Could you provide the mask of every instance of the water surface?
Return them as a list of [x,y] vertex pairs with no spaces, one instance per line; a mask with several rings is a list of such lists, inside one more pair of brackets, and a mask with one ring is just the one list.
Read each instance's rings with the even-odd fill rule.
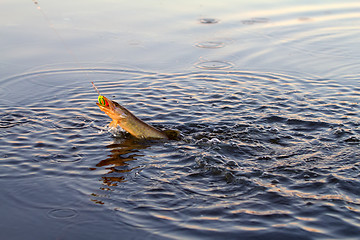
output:
[[[167,3],[162,1],[144,2],[89,2],[4,1],[1,18],[0,99],[0,162],[1,208],[0,235],[2,239],[24,239],[31,235],[35,239],[117,239],[121,236],[128,239],[356,239],[360,234],[360,194],[359,187],[360,165],[359,78],[360,4],[352,1],[302,2],[280,1],[276,3],[231,1],[216,3],[197,1]],[[111,120],[96,107],[97,93],[92,89],[91,81],[95,82],[102,94],[122,104],[142,119],[158,128],[179,130],[183,137],[180,141],[139,141],[120,131],[111,131],[106,127]]]

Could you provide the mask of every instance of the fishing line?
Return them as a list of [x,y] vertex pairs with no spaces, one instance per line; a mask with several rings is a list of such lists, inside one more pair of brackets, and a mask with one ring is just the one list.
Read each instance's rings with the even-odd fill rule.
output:
[[93,82],[91,82],[93,86],[93,87],[96,91],[98,94],[99,95],[101,95],[99,91]]
[[[35,0],[32,0],[36,7],[43,16],[49,27],[51,28],[58,38],[63,46],[76,63],[80,69],[85,69],[80,63],[80,62],[75,53],[70,49],[61,35],[57,30],[52,22],[45,12],[44,12],[40,6],[39,1]],[[88,79],[90,79],[88,72],[85,71],[85,75],[86,74]]]

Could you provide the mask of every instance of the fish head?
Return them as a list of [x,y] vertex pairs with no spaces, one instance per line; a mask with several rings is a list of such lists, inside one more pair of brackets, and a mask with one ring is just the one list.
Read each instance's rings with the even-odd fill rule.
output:
[[128,112],[126,109],[116,102],[109,99],[104,96],[99,95],[99,102],[96,103],[99,107],[101,111],[105,112],[112,120],[116,121],[120,121],[126,118],[128,114]]

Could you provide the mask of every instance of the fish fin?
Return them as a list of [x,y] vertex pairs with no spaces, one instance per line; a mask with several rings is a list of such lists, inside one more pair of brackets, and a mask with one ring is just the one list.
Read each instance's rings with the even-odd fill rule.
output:
[[117,126],[117,122],[113,120],[114,121],[110,122],[109,127],[111,128],[115,128]]

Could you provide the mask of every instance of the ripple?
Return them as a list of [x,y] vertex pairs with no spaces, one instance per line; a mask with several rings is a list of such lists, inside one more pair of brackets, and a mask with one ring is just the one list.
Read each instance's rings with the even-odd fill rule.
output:
[[0,113],[0,128],[10,128],[15,126],[24,124],[24,123],[28,122],[27,116],[22,113],[21,112],[21,111],[14,110],[11,112]]
[[82,156],[80,155],[71,155],[67,156],[62,154],[56,154],[52,156],[51,155],[51,159],[55,161],[55,162],[62,163],[73,163],[80,162],[82,160]]
[[[27,76],[33,77],[29,80],[34,83],[42,86],[68,88],[74,88],[74,86],[79,85],[79,82],[83,82],[82,78],[89,79],[91,76],[111,73],[112,74],[122,74],[122,76],[129,74],[130,75],[134,74],[138,74],[139,72],[131,70],[122,69],[100,68],[71,68],[67,69],[56,69],[36,72],[27,74]],[[65,82],[61,80],[60,76],[65,74],[71,77],[71,81],[67,81]],[[44,75],[48,75],[46,79],[44,79]],[[17,76],[22,78],[26,76]]]
[[200,42],[195,45],[197,47],[201,48],[205,48],[212,49],[221,48],[225,46],[225,43],[217,41],[203,41],[205,42]]
[[[219,236],[228,232],[238,236],[238,229],[275,231],[273,225],[285,224],[299,215],[307,202],[322,205],[329,201],[341,201],[346,204],[358,204],[350,197],[338,198],[335,193],[316,192],[318,188],[324,189],[324,180],[332,168],[352,167],[352,174],[357,177],[357,168],[341,161],[339,150],[345,146],[354,154],[342,155],[343,160],[357,159],[358,146],[350,142],[358,142],[357,130],[359,117],[348,103],[352,101],[350,88],[340,86],[331,81],[302,73],[290,72],[281,73],[252,71],[226,70],[234,65],[221,61],[204,61],[196,64],[198,70],[178,73],[128,74],[120,69],[94,72],[92,77],[101,79],[98,85],[100,91],[127,107],[139,117],[162,129],[177,129],[185,136],[181,141],[159,142],[144,142],[120,135],[114,137],[107,131],[98,132],[110,119],[95,106],[96,94],[86,80],[75,84],[74,88],[61,91],[56,87],[43,87],[41,99],[26,95],[23,106],[25,110],[6,109],[1,118],[6,123],[18,118],[28,122],[8,131],[13,131],[0,140],[0,147],[7,159],[1,162],[2,176],[20,181],[22,185],[13,188],[13,194],[19,204],[46,205],[48,217],[56,219],[71,219],[79,216],[77,208],[54,207],[75,196],[108,212],[116,224],[158,233],[163,237],[175,236],[178,229],[187,229],[190,236],[195,236],[200,229],[211,235],[213,226],[219,229]],[[325,181],[331,188],[351,194],[358,192],[348,190],[355,186],[353,179],[346,181]],[[340,120],[352,110],[351,123]],[[71,78],[71,72],[50,73]],[[56,199],[47,198],[49,189],[55,192]],[[335,98],[333,93],[338,91],[348,93]],[[34,184],[34,176],[39,177],[38,182],[49,186]],[[348,169],[344,169],[343,173],[347,178],[351,177]],[[67,230],[83,229],[81,224]],[[301,228],[301,222],[297,222],[299,231],[309,232]],[[60,186],[54,179],[64,181]],[[184,218],[192,227],[184,225]],[[170,234],[166,229],[176,229]],[[24,189],[20,194],[17,188]]]
[[17,123],[15,122],[5,121],[1,120],[0,123],[0,128],[10,128],[17,125]]
[[269,21],[269,19],[267,18],[250,18],[252,19],[244,20],[242,22],[243,24],[250,25],[257,24],[268,23]]
[[70,208],[61,208],[57,209],[53,209],[49,211],[47,215],[51,218],[60,219],[64,219],[75,218],[78,214],[79,213],[75,210]]
[[[45,163],[43,162],[56,163],[76,163],[82,161],[83,158],[82,155],[78,154],[66,153],[42,153],[44,154],[40,154],[33,156],[35,157],[34,160],[36,162],[40,162]],[[61,174],[60,172],[57,174]]]
[[199,19],[199,22],[202,24],[215,24],[219,23],[219,20],[214,18],[203,18]]
[[214,24],[219,23],[220,20],[215,18],[200,18],[199,21],[200,23],[205,24]]
[[28,79],[30,82],[40,86],[58,88],[63,88],[72,89],[77,86],[86,79],[89,82],[93,81],[92,79],[96,78],[104,74],[109,77],[111,75],[116,76],[116,74],[121,74],[122,77],[138,75],[145,74],[153,74],[150,72],[143,71],[139,69],[123,68],[112,68],[108,66],[104,67],[99,66],[93,67],[85,67],[85,63],[83,68],[76,68],[67,66],[58,65],[50,66],[46,66],[42,69],[35,70],[31,72],[28,72],[13,76],[0,80],[0,82],[10,84],[15,84],[19,82]]
[[229,62],[223,61],[213,60],[215,61],[204,61],[196,63],[195,66],[197,68],[209,70],[219,70],[231,68],[233,67],[233,64]]
[[75,129],[83,129],[87,127],[89,123],[85,122],[85,120],[83,120],[74,118],[72,119],[64,119],[59,121],[55,123],[55,126],[60,129],[70,129],[68,130]]
[[[320,8],[317,6],[309,6],[303,9],[299,8],[298,15],[302,15],[304,9],[312,11],[312,15],[294,18],[281,14],[279,15],[285,17],[281,21],[277,21],[275,25],[266,25],[267,29],[265,35],[268,38],[273,40],[275,44],[280,44],[284,47],[297,51],[298,53],[309,54],[319,57],[340,57],[344,59],[355,59],[359,58],[359,51],[353,47],[354,39],[359,39],[360,36],[354,25],[348,23],[352,21],[358,22],[358,15],[359,3],[348,3],[344,2],[343,4],[330,4]],[[344,65],[344,60],[337,62],[333,62],[332,71],[337,71],[340,66],[349,67],[353,64],[357,65],[357,61],[345,61],[352,64]],[[258,21],[255,17],[255,19],[244,20],[242,23],[250,25],[260,23],[268,22],[266,19]],[[343,69],[341,72],[344,73]]]
[[[73,24],[56,23],[66,33],[64,41],[84,59],[93,59],[94,63],[70,63],[41,66],[23,73],[16,71],[46,61],[49,56],[58,56],[58,61],[69,57],[47,41],[54,38],[37,36],[38,43],[30,39],[28,43],[12,49],[19,42],[13,42],[3,54],[4,62],[14,62],[14,69],[3,67],[5,77],[12,72],[18,74],[0,81],[0,151],[1,201],[4,218],[1,224],[4,236],[33,236],[38,239],[54,236],[60,239],[115,239],[119,237],[145,239],[239,239],[301,239],[356,238],[360,236],[359,217],[360,130],[358,41],[359,37],[359,3],[292,3],[264,7],[247,2],[234,1],[230,4],[183,5],[183,14],[172,12],[149,19],[146,11],[165,7],[151,3],[146,7],[124,8],[130,15],[117,14],[128,19],[127,25],[141,27],[131,33],[121,31],[114,25],[95,27],[97,18],[78,27],[84,31],[75,31]],[[184,137],[178,141],[140,141],[126,135],[104,130],[110,120],[96,105],[97,95],[90,83],[93,79],[101,93],[122,104],[140,118],[158,128],[179,130]],[[129,61],[149,69],[154,68],[166,72],[156,72],[97,62],[106,59],[117,61],[124,56]],[[210,14],[221,19],[195,17],[201,10]],[[9,24],[7,40],[16,39],[14,30]],[[92,36],[107,36],[99,41]],[[113,23],[122,22],[115,18]],[[39,231],[33,227],[42,226]]]

